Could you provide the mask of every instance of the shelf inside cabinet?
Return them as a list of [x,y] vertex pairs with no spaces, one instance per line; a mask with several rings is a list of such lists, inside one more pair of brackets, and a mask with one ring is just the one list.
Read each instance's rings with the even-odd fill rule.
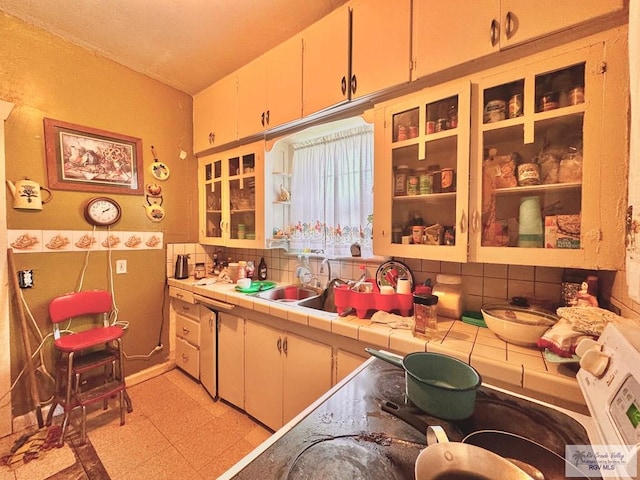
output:
[[455,199],[456,195],[456,192],[445,192],[441,193],[437,193],[413,195],[399,196],[393,196],[393,201],[405,202],[425,200],[438,200]]
[[578,190],[582,188],[582,182],[570,182],[568,183],[560,183],[546,184],[527,186],[522,186],[503,188],[496,189],[495,192],[496,196],[514,194],[514,195],[531,194],[539,192],[552,191],[574,190]]

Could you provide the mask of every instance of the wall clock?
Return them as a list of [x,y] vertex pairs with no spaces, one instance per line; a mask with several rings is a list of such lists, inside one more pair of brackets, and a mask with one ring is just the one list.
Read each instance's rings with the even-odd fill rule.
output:
[[94,197],[87,202],[84,208],[84,216],[87,222],[95,226],[109,226],[114,224],[120,220],[122,210],[120,206],[114,199],[107,197]]

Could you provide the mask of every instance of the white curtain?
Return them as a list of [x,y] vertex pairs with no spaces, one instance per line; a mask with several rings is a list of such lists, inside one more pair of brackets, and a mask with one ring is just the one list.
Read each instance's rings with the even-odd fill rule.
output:
[[371,249],[373,198],[373,127],[368,126],[351,129],[294,145],[291,191],[292,204],[291,213],[291,248],[300,251],[321,251],[330,256],[350,255],[350,246],[356,242],[364,249]]

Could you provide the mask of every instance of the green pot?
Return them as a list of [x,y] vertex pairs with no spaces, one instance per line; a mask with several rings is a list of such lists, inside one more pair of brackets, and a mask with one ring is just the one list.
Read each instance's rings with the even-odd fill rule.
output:
[[475,368],[453,357],[443,354],[424,352],[418,352],[407,354],[404,358],[376,350],[367,348],[366,351],[372,355],[404,369],[406,381],[406,393],[409,400],[417,407],[429,415],[445,420],[460,420],[470,417],[474,410],[477,390],[483,381]]

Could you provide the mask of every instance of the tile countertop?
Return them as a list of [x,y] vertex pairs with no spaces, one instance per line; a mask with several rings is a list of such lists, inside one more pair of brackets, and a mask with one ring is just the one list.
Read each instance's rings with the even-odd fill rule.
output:
[[274,302],[238,292],[233,284],[196,285],[193,279],[177,280],[169,277],[168,285],[183,289],[202,296],[334,334],[350,338],[372,347],[388,350],[403,355],[412,352],[423,351],[447,354],[469,363],[479,371],[485,383],[500,387],[584,414],[589,414],[584,399],[575,377],[578,368],[577,364],[559,364],[548,362],[539,349],[507,344],[488,329],[467,324],[459,320],[439,317],[439,334],[437,339],[428,341],[413,336],[411,331],[406,329],[394,329],[386,325],[375,323],[368,319],[360,319],[354,315],[340,317],[333,313],[324,312],[287,303]]

